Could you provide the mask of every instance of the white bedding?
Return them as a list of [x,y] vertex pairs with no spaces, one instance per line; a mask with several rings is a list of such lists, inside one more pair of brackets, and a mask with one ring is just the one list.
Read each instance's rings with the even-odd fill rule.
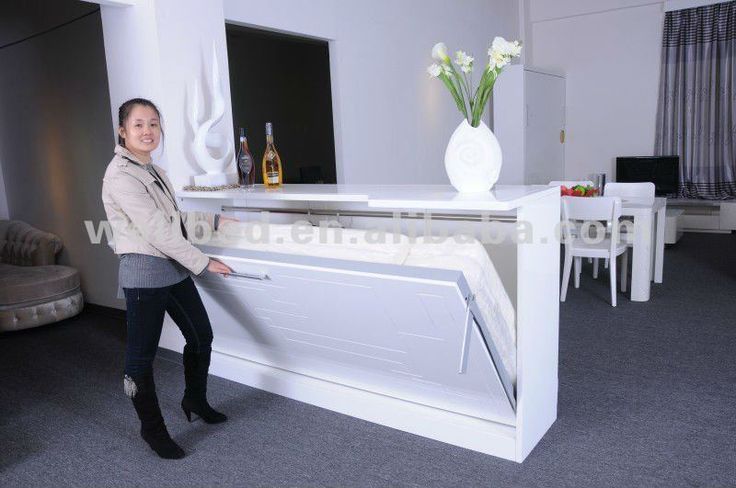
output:
[[408,255],[411,245],[408,237],[400,234],[392,234],[384,239],[367,231],[358,229],[324,228],[301,224],[251,224],[226,222],[219,232],[214,233],[209,245],[221,247],[232,247],[244,249],[302,255],[392,264],[402,264]]
[[381,237],[375,232],[358,229],[326,228],[313,227],[305,224],[284,225],[280,224],[251,224],[227,222],[220,231],[214,233],[208,245],[226,247],[369,262],[397,264],[462,271],[471,290],[505,368],[515,384],[516,378],[516,345],[515,313],[512,303],[488,254],[480,242],[470,236],[450,237],[438,242],[436,238],[418,238],[412,243],[408,236],[397,234],[385,234]]

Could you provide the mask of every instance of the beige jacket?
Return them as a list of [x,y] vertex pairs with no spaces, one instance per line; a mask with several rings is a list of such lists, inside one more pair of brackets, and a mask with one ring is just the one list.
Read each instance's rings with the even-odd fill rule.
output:
[[172,258],[194,273],[199,275],[208,266],[209,258],[187,240],[182,234],[180,221],[184,223],[190,236],[194,234],[193,221],[206,220],[210,230],[214,228],[214,214],[195,212],[180,212],[176,203],[172,185],[165,172],[159,166],[153,166],[165,183],[167,193],[147,170],[137,164],[143,164],[129,151],[118,144],[115,148],[115,155],[108,166],[103,179],[102,198],[107,217],[113,232],[115,254],[135,253]]

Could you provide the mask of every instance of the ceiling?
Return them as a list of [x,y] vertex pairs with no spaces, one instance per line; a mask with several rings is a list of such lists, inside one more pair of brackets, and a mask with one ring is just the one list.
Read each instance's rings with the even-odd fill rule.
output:
[[75,0],[1,0],[0,5],[0,47],[62,24],[99,8],[99,5]]

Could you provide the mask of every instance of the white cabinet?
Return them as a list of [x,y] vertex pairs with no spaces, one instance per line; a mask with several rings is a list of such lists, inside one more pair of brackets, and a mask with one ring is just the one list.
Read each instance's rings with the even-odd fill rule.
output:
[[683,214],[679,218],[680,228],[686,232],[730,232],[736,230],[736,202],[730,201],[705,200],[689,199],[668,199],[668,208],[679,209],[683,210]]
[[736,230],[736,202],[721,202],[720,206],[719,221],[719,226],[720,230],[729,231]]
[[[177,192],[182,209],[214,212],[229,211],[263,222],[278,214],[295,220],[339,218],[346,230],[389,230],[412,218],[428,234],[440,235],[451,226],[477,237],[498,267],[500,283],[474,259],[468,262],[477,275],[451,269],[449,250],[436,255],[438,260],[422,268],[407,259],[373,262],[336,246],[327,255],[308,255],[293,246],[278,253],[269,248],[258,251],[225,240],[198,244],[201,250],[230,264],[239,275],[223,278],[209,274],[195,280],[214,327],[212,374],[341,413],[502,458],[522,463],[557,418],[560,247],[554,233],[559,222],[560,194],[555,188],[499,186],[486,193],[459,196],[450,185],[285,185],[278,191],[267,191],[259,184],[253,191]],[[480,304],[491,303],[487,317],[506,316],[499,302],[482,298],[495,289],[501,288],[515,308],[515,340],[501,341],[494,332],[494,319],[486,320]],[[181,351],[184,339],[168,317],[160,341],[161,347]],[[535,230],[532,241],[514,238],[520,221]],[[515,375],[504,365],[515,355]]]
[[502,184],[547,184],[550,180],[564,180],[565,77],[521,65],[514,65],[506,68],[499,78],[494,89],[493,106],[493,130],[499,141],[503,154],[503,165],[499,181]]

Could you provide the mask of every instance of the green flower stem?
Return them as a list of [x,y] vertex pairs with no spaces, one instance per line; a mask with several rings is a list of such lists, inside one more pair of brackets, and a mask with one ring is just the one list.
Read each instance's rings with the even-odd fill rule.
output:
[[457,106],[460,111],[465,117],[467,120],[468,115],[464,100],[458,93],[457,89],[453,82],[448,77],[445,73],[441,73],[439,77],[445,85],[450,92]]
[[483,74],[480,82],[475,94],[475,102],[471,116],[472,116],[471,126],[476,127],[480,124],[480,120],[484,111],[498,75],[498,71],[494,70],[486,69]]
[[472,114],[474,104],[474,100],[472,96],[471,95],[471,88],[470,88],[472,84],[468,79],[468,78],[467,74],[463,72],[462,77],[464,81],[464,85],[469,103],[471,112]]
[[[463,78],[452,63],[448,63],[452,71],[454,78],[464,102],[463,88],[464,88]],[[467,92],[468,102],[467,102],[469,106],[471,114],[473,109],[473,100],[471,97],[469,88],[465,87]],[[468,118],[467,115],[468,112],[466,110],[466,119]]]
[[[462,81],[459,76],[453,65],[449,64],[452,71],[452,76],[450,79],[455,89],[456,93],[458,93],[464,108],[463,112],[466,118],[468,117],[468,111],[466,102],[465,97]],[[468,96],[468,103],[470,101]]]
[[483,106],[483,94],[486,89],[488,85],[488,81],[492,72],[492,70],[485,69],[482,76],[475,94],[475,103],[474,109],[472,113],[472,118],[471,125],[476,128],[479,124],[480,115],[478,114],[479,110],[482,114]]
[[479,124],[478,119],[477,112],[482,102],[482,93],[487,82],[488,74],[489,70],[486,69],[481,77],[481,79],[474,95],[474,104],[473,109],[471,112],[471,126],[476,128]]

